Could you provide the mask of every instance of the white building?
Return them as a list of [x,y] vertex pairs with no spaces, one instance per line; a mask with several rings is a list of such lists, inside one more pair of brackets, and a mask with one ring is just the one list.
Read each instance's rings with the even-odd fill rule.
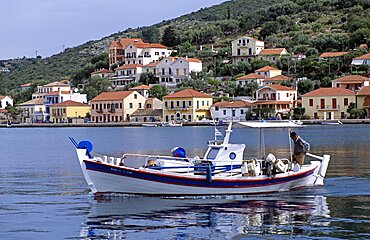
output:
[[366,53],[368,54],[365,54],[361,56],[357,57],[353,59],[352,58],[352,63],[350,64],[355,65],[365,65],[370,66],[370,53]]
[[273,67],[270,66],[266,66],[256,70],[255,73],[260,75],[265,78],[270,78],[280,75],[282,75],[282,71]]
[[4,109],[9,105],[13,106],[13,99],[9,96],[0,96],[0,109]]
[[61,91],[70,91],[71,89],[71,87],[67,84],[63,82],[54,82],[41,86],[37,86],[37,92],[32,94],[32,99],[39,98],[44,98],[44,95],[52,92]]
[[122,88],[129,83],[138,82],[138,81],[143,70],[143,65],[139,64],[126,64],[128,65],[123,65],[115,69],[115,76],[110,78],[109,80],[113,89],[120,88]]
[[29,101],[22,103],[17,106],[21,109],[22,109],[23,122],[29,123],[44,122],[45,122],[48,115],[46,111],[46,107],[44,103],[44,99],[42,98],[36,98]]
[[135,42],[127,45],[124,50],[125,50],[125,64],[139,64],[144,65],[154,61],[158,61],[162,58],[166,57],[170,55],[172,51],[170,50],[165,46],[161,44],[155,43],[145,43]]
[[238,100],[234,101],[226,101],[218,102],[212,105],[210,110],[212,118],[216,121],[245,121],[246,117],[246,113],[247,113],[251,110],[252,104],[253,103],[241,100]]
[[250,58],[252,58],[256,56],[260,53],[260,51],[264,49],[264,42],[250,37],[244,36],[243,36],[231,42],[232,52],[232,60],[233,64],[236,64],[241,61],[247,62]]
[[248,84],[255,82],[259,85],[257,86],[261,86],[263,85],[263,81],[265,78],[265,77],[255,73],[251,73],[237,78],[236,79],[236,85],[240,87],[244,87]]

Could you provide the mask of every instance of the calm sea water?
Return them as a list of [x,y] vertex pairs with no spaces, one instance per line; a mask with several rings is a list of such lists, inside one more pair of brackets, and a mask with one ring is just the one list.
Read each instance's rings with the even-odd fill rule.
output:
[[[298,130],[299,135],[311,143],[312,152],[320,154],[329,153],[332,157],[324,187],[267,195],[182,198],[170,198],[127,196],[105,196],[95,197],[90,193],[82,175],[73,146],[68,139],[68,135],[78,140],[91,140],[94,144],[94,151],[101,153],[112,153],[118,155],[126,151],[141,153],[170,153],[171,148],[178,146],[184,147],[189,155],[202,155],[206,148],[206,143],[213,135],[213,127],[149,128],[134,127],[130,128],[36,128],[29,129],[13,128],[0,128],[0,239],[284,239],[288,238],[305,239],[370,239],[370,125],[340,125],[338,126],[308,126]],[[258,154],[259,130],[235,127],[231,142],[247,144],[246,157]],[[267,151],[283,157],[288,151],[289,142],[285,132],[278,129],[265,130]]]

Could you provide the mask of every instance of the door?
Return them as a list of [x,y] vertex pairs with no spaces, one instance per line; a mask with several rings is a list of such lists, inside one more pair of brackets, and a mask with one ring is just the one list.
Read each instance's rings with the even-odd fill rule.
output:
[[337,109],[337,100],[338,99],[334,98],[332,100],[332,109]]

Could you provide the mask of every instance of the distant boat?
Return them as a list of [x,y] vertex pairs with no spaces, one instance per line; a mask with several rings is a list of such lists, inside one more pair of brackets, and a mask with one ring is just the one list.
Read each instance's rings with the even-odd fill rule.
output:
[[338,120],[334,120],[326,121],[326,120],[320,123],[323,125],[338,125],[342,124],[342,122]]
[[162,125],[164,127],[181,127],[182,125],[182,123],[177,123],[174,121],[170,121],[172,122],[163,122]]
[[154,123],[143,123],[142,126],[147,127],[158,127],[158,125]]

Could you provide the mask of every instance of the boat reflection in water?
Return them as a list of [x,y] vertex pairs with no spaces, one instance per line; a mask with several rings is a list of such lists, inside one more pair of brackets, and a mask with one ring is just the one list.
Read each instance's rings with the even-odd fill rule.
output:
[[144,239],[183,239],[196,238],[217,239],[244,238],[255,238],[261,235],[280,235],[284,236],[301,235],[321,236],[329,224],[329,211],[325,196],[317,195],[306,196],[302,195],[293,195],[278,196],[254,196],[250,197],[232,196],[217,198],[208,197],[202,198],[167,198],[128,196],[95,196],[91,204],[87,219],[81,231],[81,237],[88,239],[106,238],[113,239],[139,238]]

